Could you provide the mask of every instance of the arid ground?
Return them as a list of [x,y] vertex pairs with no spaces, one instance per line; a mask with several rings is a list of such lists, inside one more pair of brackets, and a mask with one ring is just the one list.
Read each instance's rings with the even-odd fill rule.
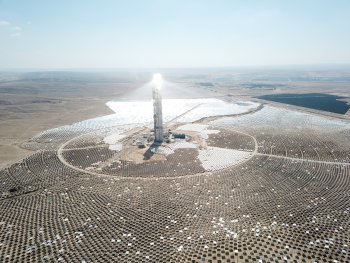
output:
[[[64,72],[2,73],[0,85],[0,160],[3,167],[0,171],[0,262],[226,262],[350,262],[350,115],[332,113],[257,99],[258,95],[294,93],[324,93],[342,96],[342,101],[349,101],[350,80],[348,71],[300,71],[280,70],[238,71],[226,69],[208,70],[192,70],[187,71],[169,70],[163,73],[171,90],[164,97],[185,99],[177,106],[186,105],[189,109],[167,122],[167,127],[178,133],[188,134],[185,140],[176,139],[157,148],[150,142],[144,149],[131,145],[134,139],[150,134],[150,123],[119,123],[121,117],[106,106],[106,102],[113,100],[127,102],[147,99],[142,95],[150,78],[150,72],[128,73]],[[215,100],[199,100],[198,105],[189,106],[188,98],[210,98]],[[141,110],[139,115],[148,118]]]

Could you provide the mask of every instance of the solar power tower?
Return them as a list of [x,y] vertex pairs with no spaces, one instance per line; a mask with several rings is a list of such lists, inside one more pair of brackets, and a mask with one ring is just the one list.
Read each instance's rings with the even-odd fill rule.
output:
[[161,74],[158,73],[153,75],[153,79],[152,84],[153,82],[153,97],[154,117],[154,130],[155,138],[154,142],[160,145],[163,141],[163,130],[162,109],[162,99],[161,92],[162,82],[163,82]]

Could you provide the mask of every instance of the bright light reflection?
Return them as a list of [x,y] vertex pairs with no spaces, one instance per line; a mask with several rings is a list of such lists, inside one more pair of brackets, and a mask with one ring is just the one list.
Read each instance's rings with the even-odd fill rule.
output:
[[152,83],[158,87],[156,88],[160,88],[163,82],[162,75],[159,73],[155,73],[153,76],[153,78]]

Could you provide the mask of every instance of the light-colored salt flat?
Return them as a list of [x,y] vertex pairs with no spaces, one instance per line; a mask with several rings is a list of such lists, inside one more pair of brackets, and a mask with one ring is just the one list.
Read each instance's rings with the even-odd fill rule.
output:
[[320,116],[317,116],[313,114],[299,112],[287,109],[283,109],[270,106],[265,106],[262,110],[249,114],[236,117],[225,117],[212,121],[211,124],[216,125],[227,125],[231,126],[234,125],[240,127],[267,127],[271,129],[282,129],[280,128],[298,131],[297,130],[309,128],[310,129],[316,129],[325,132],[331,132],[343,130],[350,130],[350,122],[343,120],[334,120]]
[[[246,102],[230,103],[217,99],[163,99],[163,118],[165,122],[169,121],[179,116],[178,122],[192,122],[200,119],[204,117],[237,114],[243,113],[258,107],[260,104],[252,102]],[[152,101],[110,101],[105,104],[117,114],[116,118],[118,119],[119,124],[142,123],[148,123],[153,121],[153,108]]]
[[116,144],[111,144],[109,145],[109,149],[115,151],[121,151],[123,147],[123,145],[118,143],[114,143]]
[[203,168],[209,171],[219,170],[235,165],[244,161],[253,154],[250,152],[241,151],[237,150],[220,148],[216,147],[209,147],[199,151],[198,159],[201,161]]
[[108,144],[109,144],[109,149],[112,150],[117,151],[121,151],[123,147],[124,146],[120,143],[118,143],[121,139],[125,138],[125,135],[121,135],[117,133],[114,133],[104,138],[103,141]]
[[124,138],[125,138],[125,135],[122,135],[115,133],[113,134],[112,134],[104,138],[103,141],[108,144],[114,144]]
[[229,103],[221,100],[215,99],[209,99],[191,111],[184,115],[180,117],[177,121],[182,122],[193,122],[205,117],[219,116],[228,115],[235,115],[244,113],[257,108],[261,104],[252,102],[247,102]]
[[209,125],[199,124],[186,124],[177,128],[177,130],[182,131],[190,131],[197,132],[200,134],[201,138],[205,140],[208,139],[208,135],[211,134],[216,134],[220,132],[219,130],[208,130]]

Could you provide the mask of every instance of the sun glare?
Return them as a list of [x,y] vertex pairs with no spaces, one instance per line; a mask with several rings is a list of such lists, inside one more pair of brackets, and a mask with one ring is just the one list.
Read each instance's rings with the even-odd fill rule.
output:
[[155,73],[153,76],[153,78],[152,83],[158,87],[159,88],[160,88],[163,82],[163,79],[161,74],[159,73]]

